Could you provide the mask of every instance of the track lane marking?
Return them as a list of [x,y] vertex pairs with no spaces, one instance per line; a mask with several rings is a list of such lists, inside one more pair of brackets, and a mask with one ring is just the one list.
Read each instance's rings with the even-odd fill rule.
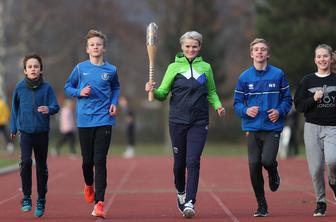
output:
[[214,192],[210,189],[208,187],[205,182],[202,178],[200,178],[200,182],[203,187],[204,187],[206,192],[210,194],[210,195],[217,203],[220,207],[230,219],[234,222],[239,222],[238,218],[234,216],[232,212],[229,209]]
[[[5,203],[14,199],[15,199],[20,196],[22,192],[22,188],[20,187],[19,189],[20,193],[13,195],[5,199],[0,201],[0,205],[4,204]],[[57,179],[61,178],[65,176],[65,173],[62,173],[58,174],[54,177],[48,181],[48,184],[52,183]]]
[[[136,162],[132,162],[132,163],[125,173],[121,180],[120,181],[117,186],[114,190],[118,190],[126,183],[129,178],[130,174],[132,173],[136,166],[137,165]],[[105,208],[105,215],[106,215],[114,201],[119,193],[118,192],[114,192],[112,196],[109,199],[107,203],[104,208]],[[102,218],[98,218],[97,217],[96,222],[100,222],[105,220]]]
[[[301,190],[300,192],[308,195],[312,197],[316,198],[315,193],[310,191],[303,191]],[[290,179],[286,178],[286,179],[283,183],[288,187],[292,187],[291,183],[292,184],[291,182],[290,184],[291,180]],[[336,205],[336,201],[332,199],[325,197],[326,201],[331,204],[334,205]],[[300,181],[305,181],[305,179],[302,179],[302,177],[296,177],[296,179],[299,178]],[[327,186],[324,187],[327,188]]]

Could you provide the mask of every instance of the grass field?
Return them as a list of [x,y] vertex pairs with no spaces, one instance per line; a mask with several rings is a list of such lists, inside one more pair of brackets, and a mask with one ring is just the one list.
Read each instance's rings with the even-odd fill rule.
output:
[[[203,153],[204,156],[247,156],[247,149],[245,144],[206,144]],[[170,147],[166,146],[163,144],[139,144],[136,148],[136,156],[156,156],[171,155],[171,151]],[[9,155],[2,151],[0,154],[0,168],[6,166],[15,164],[19,163],[20,155],[18,151],[13,155]],[[114,145],[112,144],[109,151],[109,155],[121,156],[125,150],[125,145],[118,144]],[[68,155],[69,151],[67,147],[63,147],[61,151],[61,155]],[[300,147],[300,156],[304,156],[304,147]],[[49,153],[52,154],[53,144],[51,144]],[[79,147],[77,147],[77,155],[79,155]]]
[[18,164],[19,160],[17,159],[5,158],[1,158],[0,161],[0,168],[5,167],[11,165]]
[[[207,144],[204,149],[203,154],[203,155],[220,156],[235,156],[246,155],[247,153],[246,149],[244,145],[234,144]],[[145,155],[170,155],[171,153],[171,148],[162,144],[143,144],[136,147],[136,155],[142,156]],[[113,155],[120,155],[124,152],[125,146],[115,145],[110,148],[110,154]]]

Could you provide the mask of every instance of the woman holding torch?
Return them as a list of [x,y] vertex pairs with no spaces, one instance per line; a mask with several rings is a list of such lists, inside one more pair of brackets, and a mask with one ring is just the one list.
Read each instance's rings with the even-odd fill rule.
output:
[[199,54],[202,43],[202,35],[194,30],[181,35],[180,42],[182,51],[176,55],[175,61],[169,65],[159,88],[154,88],[156,82],[150,81],[145,84],[145,91],[154,93],[154,98],[160,101],[164,101],[171,92],[170,102],[169,123],[169,128],[174,158],[174,170],[175,186],[177,193],[178,208],[185,217],[190,218],[195,215],[195,211],[196,195],[198,187],[201,155],[205,144],[208,130],[209,118],[209,101],[220,117],[224,116],[225,110],[222,106],[217,94],[212,70],[210,64],[206,63]]

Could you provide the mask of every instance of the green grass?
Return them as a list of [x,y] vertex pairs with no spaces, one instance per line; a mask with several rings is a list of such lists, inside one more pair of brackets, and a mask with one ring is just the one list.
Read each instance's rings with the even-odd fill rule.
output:
[[[234,143],[230,144],[226,144],[206,144],[203,153],[204,156],[247,156],[247,144],[238,144]],[[167,155],[171,155],[171,146],[167,147],[163,144],[141,144],[136,147],[135,151],[137,156],[153,156],[157,155],[162,156]],[[112,145],[110,148],[109,154],[118,156],[122,154],[125,150],[125,145]],[[299,157],[305,157],[305,151],[302,145],[299,150]]]
[[[247,156],[247,149],[246,144],[238,144],[234,143],[230,144],[226,144],[206,144],[203,152],[203,156]],[[171,156],[171,149],[170,145],[166,146],[163,144],[138,144],[135,150],[136,156]],[[9,156],[5,153],[0,153],[0,167],[8,166],[11,165],[19,163],[19,153],[13,156]],[[121,144],[112,144],[109,151],[109,155],[118,156],[122,156],[126,146]],[[63,147],[61,151],[63,156],[69,154],[69,151],[67,147]],[[300,150],[299,155],[301,157],[305,157],[304,147],[302,145],[299,150]],[[81,150],[77,146],[77,155],[79,155]],[[53,149],[53,145],[50,145],[50,150]]]
[[0,168],[16,164],[18,164],[19,161],[17,160],[9,159],[5,159],[1,158],[0,161]]
[[[203,155],[218,156],[234,156],[247,155],[246,145],[242,144],[243,145],[235,144],[206,144],[205,149],[204,147]],[[164,144],[140,144],[135,147],[135,152],[137,156],[158,156],[171,155],[171,149],[170,145],[165,146]],[[126,145],[122,144],[111,144],[109,151],[109,154],[112,155],[121,156],[125,150]],[[61,151],[62,154],[68,154],[69,152],[68,147],[64,147]],[[77,147],[77,153],[81,153],[79,151],[79,147]],[[53,145],[50,145],[50,150],[53,149]]]
[[[207,144],[204,149],[203,154],[203,155],[218,156],[236,156],[247,155],[247,153],[246,149],[244,145],[232,144]],[[166,155],[171,155],[171,146],[167,147],[166,148],[164,144],[141,144],[136,147],[135,151],[137,156],[143,156],[148,155],[153,156],[157,155],[161,156]],[[109,154],[114,155],[122,155],[125,149],[125,146],[119,145],[112,145]]]

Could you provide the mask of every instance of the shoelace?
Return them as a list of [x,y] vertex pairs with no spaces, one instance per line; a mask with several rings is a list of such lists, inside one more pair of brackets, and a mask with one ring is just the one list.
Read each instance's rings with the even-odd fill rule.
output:
[[184,194],[178,194],[177,197],[178,195],[178,200],[180,204],[184,204],[185,202],[186,195]]
[[185,207],[188,207],[193,208],[192,200],[191,200],[185,204]]
[[22,200],[22,205],[24,206],[31,205],[31,200],[27,199],[23,199],[25,200]]
[[38,201],[37,204],[37,208],[40,209],[44,209],[44,202],[40,201]]

